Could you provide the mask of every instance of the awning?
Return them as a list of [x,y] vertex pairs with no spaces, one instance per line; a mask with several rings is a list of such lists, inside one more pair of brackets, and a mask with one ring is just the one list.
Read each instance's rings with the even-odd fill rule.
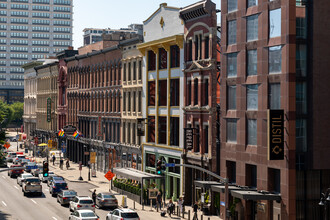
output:
[[213,181],[202,181],[196,180],[195,182],[194,180],[195,186],[201,187],[206,189],[210,189],[212,185],[213,186],[218,185],[222,185],[224,184],[219,182]]
[[162,179],[166,177],[158,175],[157,175],[141,171],[136,169],[130,168],[113,168],[113,170],[112,172],[117,175],[130,179],[142,182],[142,178],[143,180],[150,179]]
[[[217,192],[221,193],[225,193],[225,185],[223,184],[221,185],[217,185],[211,186],[211,190]],[[235,186],[229,185],[228,187],[229,193],[233,190],[242,190],[242,188]]]
[[233,197],[239,198],[245,200],[281,200],[281,195],[279,194],[263,193],[255,191],[248,191],[244,190],[238,191],[239,190],[234,190],[230,192]]

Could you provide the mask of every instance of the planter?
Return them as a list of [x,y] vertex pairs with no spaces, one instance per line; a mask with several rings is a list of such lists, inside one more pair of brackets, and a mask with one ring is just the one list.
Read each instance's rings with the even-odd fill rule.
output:
[[137,203],[141,204],[141,196],[134,194],[118,188],[114,186],[113,185],[113,190],[119,193],[120,194],[128,196],[126,197],[130,199],[131,199],[136,202],[139,202]]

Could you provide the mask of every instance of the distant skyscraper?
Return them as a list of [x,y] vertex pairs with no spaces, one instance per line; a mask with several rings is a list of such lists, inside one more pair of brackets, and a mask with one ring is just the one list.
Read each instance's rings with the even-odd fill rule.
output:
[[72,4],[73,0],[0,0],[0,99],[10,103],[16,101],[23,101],[24,95],[24,87],[23,78],[24,70],[21,66],[33,60],[50,57],[72,45]]

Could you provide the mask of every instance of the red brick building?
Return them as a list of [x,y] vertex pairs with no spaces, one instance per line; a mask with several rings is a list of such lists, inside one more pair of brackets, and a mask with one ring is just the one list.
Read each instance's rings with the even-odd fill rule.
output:
[[[216,5],[209,0],[204,0],[185,7],[180,10],[180,16],[184,22],[184,47],[185,51],[184,56],[185,67],[184,72],[184,128],[194,128],[194,141],[192,149],[186,149],[183,155],[185,163],[201,167],[216,173],[219,171],[219,153],[216,141],[217,133],[217,95],[220,89],[217,79],[219,73],[217,68],[220,63],[217,48],[217,22]],[[184,180],[185,202],[190,203],[199,200],[199,193],[195,193],[194,183],[190,180],[210,180],[207,175],[203,175],[203,173],[194,169],[185,169]]]

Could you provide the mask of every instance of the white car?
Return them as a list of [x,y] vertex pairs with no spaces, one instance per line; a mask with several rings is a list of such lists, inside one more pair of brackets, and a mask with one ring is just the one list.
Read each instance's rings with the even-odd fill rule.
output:
[[20,174],[17,178],[17,184],[21,186],[22,186],[22,182],[24,182],[26,178],[31,177],[33,177],[33,175],[29,173],[24,173]]
[[79,210],[86,209],[90,210],[95,211],[95,205],[93,201],[90,197],[86,196],[76,196],[70,201],[69,205],[69,209],[70,211],[74,211]]
[[55,176],[54,172],[48,172],[48,177],[44,177],[43,174],[44,173],[39,173],[39,178],[41,182],[47,182],[48,178],[51,176]]
[[128,209],[116,209],[114,210],[109,212],[106,217],[106,220],[140,220],[139,216],[138,215],[134,210]]
[[73,212],[72,212],[69,217],[69,220],[99,220],[99,216],[98,216],[91,210],[77,210]]

